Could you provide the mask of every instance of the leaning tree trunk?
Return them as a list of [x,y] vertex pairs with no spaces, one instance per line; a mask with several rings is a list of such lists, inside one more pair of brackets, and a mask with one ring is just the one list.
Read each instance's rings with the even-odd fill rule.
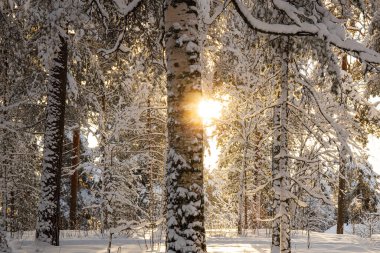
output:
[[48,85],[45,129],[44,144],[43,166],[41,176],[41,196],[38,211],[36,234],[36,238],[37,242],[49,243],[56,246],[59,246],[59,220],[60,204],[59,206],[60,196],[61,173],[62,165],[62,147],[64,131],[65,100],[66,94],[67,70],[67,42],[60,36],[60,44],[57,56],[53,61],[56,66],[52,66],[50,79]]
[[166,179],[168,199],[167,208],[167,231],[166,252],[175,253],[195,252],[200,253],[206,252],[204,221],[203,172],[203,128],[201,119],[197,112],[197,106],[202,96],[200,65],[198,14],[197,1],[190,0],[168,0],[165,9],[165,36],[167,68],[167,87],[168,119],[167,123],[168,129],[168,146]]
[[77,169],[80,162],[80,128],[78,125],[78,128],[74,129],[73,132],[73,136],[72,157],[72,168],[74,171],[72,175],[71,176],[71,181],[70,196],[71,194],[70,203],[70,211],[69,215],[70,221],[70,229],[76,229],[77,225],[77,198],[79,182],[78,181],[78,171]]
[[282,54],[281,63],[280,92],[279,90],[279,105],[275,106],[273,119],[274,127],[274,133],[272,153],[272,171],[274,194],[273,206],[275,216],[272,225],[273,226],[271,253],[287,253],[291,252],[290,237],[290,227],[289,204],[288,191],[289,193],[289,180],[287,167],[288,165],[288,138],[287,134],[288,114],[288,71],[289,53],[286,47]]

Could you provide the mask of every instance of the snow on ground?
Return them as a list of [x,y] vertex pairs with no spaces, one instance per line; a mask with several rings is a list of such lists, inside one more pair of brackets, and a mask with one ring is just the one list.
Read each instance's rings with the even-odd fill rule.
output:
[[[344,234],[348,234],[350,235],[354,234],[363,235],[364,238],[366,234],[367,235],[369,236],[369,228],[367,225],[361,224],[344,224],[343,228]],[[337,227],[335,224],[334,226],[325,231],[325,233],[336,234],[337,228]]]
[[[380,252],[380,235],[374,235],[372,239],[366,238],[361,238],[357,236],[348,234],[342,235],[338,235],[330,233],[323,233],[311,232],[310,237],[310,249],[307,249],[307,233],[303,231],[293,231],[292,244],[292,252],[323,253],[336,253],[340,252],[355,253],[371,253]],[[211,253],[270,253],[270,235],[265,230],[261,230],[258,236],[252,234],[242,237],[237,237],[236,232],[223,230],[219,232],[213,231],[208,233],[207,242],[208,252]],[[96,234],[87,235],[72,233],[71,236],[64,236],[61,240],[61,246],[57,247],[50,246],[43,249],[39,252],[52,253],[107,253],[108,239]],[[111,253],[132,253],[155,252],[164,252],[164,242],[161,246],[159,250],[152,251],[147,249],[146,244],[149,244],[149,239],[145,240],[142,237],[138,238],[120,238],[113,239]],[[35,248],[31,233],[19,240],[15,240],[11,242],[14,253],[35,253]]]

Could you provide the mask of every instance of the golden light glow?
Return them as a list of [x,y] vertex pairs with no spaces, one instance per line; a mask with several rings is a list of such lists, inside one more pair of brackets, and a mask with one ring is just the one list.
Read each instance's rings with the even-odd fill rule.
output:
[[215,124],[213,124],[213,121],[221,117],[223,105],[222,103],[216,100],[208,99],[202,99],[198,105],[198,113],[202,119],[204,125],[204,129],[205,137],[208,143],[207,147],[204,154],[204,164],[205,168],[209,169],[210,171],[214,169],[218,166],[219,155],[220,151],[217,145],[217,138],[214,132],[216,128]]
[[207,99],[202,99],[198,105],[198,113],[202,119],[204,124],[211,124],[211,122],[212,120],[220,118],[221,115],[222,105],[221,103],[215,100]]

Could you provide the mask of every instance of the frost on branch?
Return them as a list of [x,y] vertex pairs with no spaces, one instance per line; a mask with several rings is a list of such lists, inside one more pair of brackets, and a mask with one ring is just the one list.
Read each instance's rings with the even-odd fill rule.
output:
[[[346,37],[345,29],[343,28],[338,19],[333,16],[325,7],[318,4],[317,1],[314,1],[316,6],[312,16],[309,16],[300,9],[298,9],[293,5],[282,0],[275,0],[274,3],[276,8],[285,12],[294,23],[295,24],[267,23],[262,21],[254,17],[249,9],[239,0],[232,0],[237,10],[248,26],[263,33],[283,35],[291,35],[316,36],[324,41],[348,52],[359,58],[361,61],[369,63],[380,64],[380,54],[375,51],[368,48],[355,40]],[[308,20],[303,22],[302,19]]]

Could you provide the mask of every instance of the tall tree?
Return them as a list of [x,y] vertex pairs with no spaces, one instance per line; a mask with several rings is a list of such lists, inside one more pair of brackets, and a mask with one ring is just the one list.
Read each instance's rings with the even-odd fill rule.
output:
[[[347,160],[347,155],[345,149],[342,144],[341,149],[341,151],[339,155],[340,159],[339,164],[339,171],[338,192],[338,200],[337,221],[337,234],[343,234],[344,232],[343,226],[344,226],[346,209],[347,207],[345,198],[346,192],[346,166],[348,165]],[[348,70],[348,66],[347,55],[345,54],[342,58],[342,70],[346,71]]]
[[274,131],[273,136],[272,161],[272,173],[274,193],[273,207],[275,216],[272,225],[272,242],[271,251],[272,253],[291,252],[290,237],[290,217],[289,206],[290,202],[289,193],[290,187],[288,167],[288,157],[289,153],[288,148],[288,95],[289,90],[288,86],[289,78],[288,74],[289,68],[289,43],[288,38],[283,38],[280,43],[284,45],[283,48],[279,49],[280,65],[281,70],[280,71],[278,97],[278,105],[274,107],[273,122]]
[[48,101],[46,109],[46,117],[44,141],[44,147],[43,166],[41,176],[41,197],[38,210],[38,219],[36,231],[36,237],[37,241],[49,243],[56,246],[59,246],[59,232],[60,190],[62,163],[62,148],[64,132],[64,121],[66,93],[67,71],[67,44],[65,40],[60,34],[59,39],[58,51],[56,56],[53,61],[54,65],[51,69],[51,75],[48,82],[48,93],[47,97]]
[[[6,129],[2,129],[1,132],[2,141],[0,157],[1,174],[0,178],[1,186],[0,190],[1,198],[1,203],[0,226],[0,252],[9,252],[10,250],[7,240],[7,233],[6,235],[7,227],[7,216],[8,188],[7,190],[8,182],[8,165],[5,159],[6,147],[9,144],[7,140],[7,133]],[[0,77],[6,76],[5,78],[1,78],[2,84],[1,89],[2,93],[0,106],[4,108],[8,106],[7,100],[8,72],[8,63],[9,59],[6,56],[6,50],[2,47],[0,52],[4,62],[4,66],[0,72]],[[2,108],[0,119],[3,121],[8,120],[7,111]],[[5,15],[1,9],[0,11],[0,22],[5,23],[7,22]],[[4,46],[2,44],[1,42],[0,46]],[[4,39],[6,40],[10,38]]]
[[202,95],[200,61],[200,55],[198,17],[198,3],[194,0],[169,0],[165,6],[165,44],[167,68],[167,96],[168,118],[167,122],[168,138],[167,170],[166,181],[168,195],[167,218],[167,245],[166,252],[170,253],[179,252],[206,252],[204,220],[203,175],[203,128],[201,119],[197,112],[197,106],[201,99]]

